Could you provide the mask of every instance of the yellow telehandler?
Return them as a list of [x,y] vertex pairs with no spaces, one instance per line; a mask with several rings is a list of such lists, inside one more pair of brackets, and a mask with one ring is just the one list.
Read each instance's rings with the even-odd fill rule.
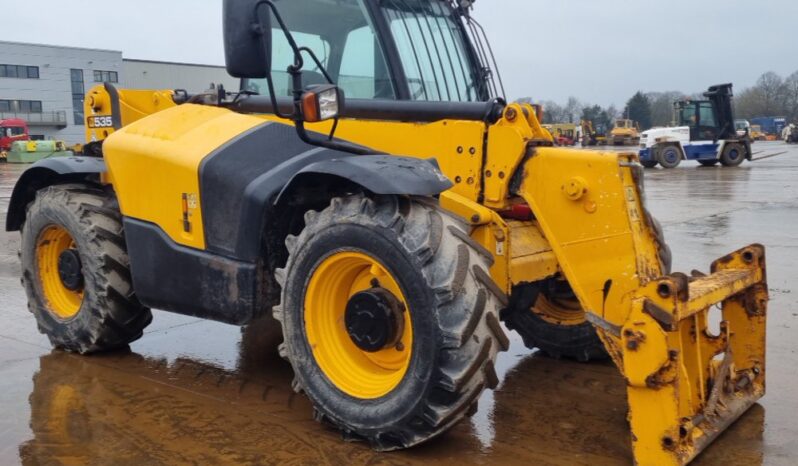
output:
[[[716,260],[708,274],[670,273],[670,254],[659,225],[645,208],[643,172],[634,155],[554,148],[532,105],[506,104],[485,34],[470,14],[471,0],[225,0],[223,14],[227,70],[243,80],[241,90],[189,95],[182,91],[122,91],[107,83],[92,90],[86,97],[87,143],[82,157],[43,160],[24,173],[13,191],[6,230],[21,232],[23,283],[40,329],[56,347],[85,354],[121,347],[141,336],[154,308],[240,325],[271,312],[282,327],[281,355],[294,366],[294,388],[311,399],[318,419],[337,427],[347,439],[362,439],[379,451],[410,447],[443,433],[474,410],[481,393],[499,383],[493,361],[510,344],[501,323],[520,334],[527,346],[581,361],[611,357],[626,380],[634,456],[639,465],[687,464],[765,392],[765,329],[767,294],[764,247],[753,244]],[[723,309],[719,330],[710,329],[707,312],[715,305]]]

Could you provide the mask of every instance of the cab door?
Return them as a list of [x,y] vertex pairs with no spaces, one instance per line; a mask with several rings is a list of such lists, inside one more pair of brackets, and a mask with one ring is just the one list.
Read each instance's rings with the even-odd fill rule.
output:
[[718,119],[713,106],[710,102],[699,102],[697,110],[698,116],[698,124],[696,130],[696,135],[694,138],[692,128],[691,131],[691,140],[707,140],[716,141],[719,137]]

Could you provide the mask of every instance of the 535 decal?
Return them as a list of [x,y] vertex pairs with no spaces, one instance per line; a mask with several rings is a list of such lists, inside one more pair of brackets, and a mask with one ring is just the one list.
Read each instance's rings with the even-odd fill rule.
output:
[[112,116],[91,116],[87,118],[87,126],[90,128],[113,128],[113,120]]

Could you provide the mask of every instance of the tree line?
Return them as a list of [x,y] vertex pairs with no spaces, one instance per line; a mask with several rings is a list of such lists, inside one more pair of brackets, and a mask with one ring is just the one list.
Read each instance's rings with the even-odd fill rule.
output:
[[[578,123],[582,120],[591,120],[595,126],[611,128],[616,118],[627,118],[637,121],[642,130],[657,126],[670,126],[673,121],[673,103],[678,100],[693,99],[703,99],[702,92],[686,93],[680,91],[648,92],[637,91],[627,102],[621,111],[613,105],[605,108],[599,105],[584,103],[574,97],[569,97],[566,103],[562,104],[552,101],[534,101],[530,98],[521,98],[519,102],[542,104],[544,111],[543,124],[562,123]],[[741,90],[735,90],[734,104],[736,118],[749,119],[762,116],[785,116],[788,122],[798,122],[798,70],[787,77],[783,77],[774,72],[767,72],[760,76],[755,85]]]

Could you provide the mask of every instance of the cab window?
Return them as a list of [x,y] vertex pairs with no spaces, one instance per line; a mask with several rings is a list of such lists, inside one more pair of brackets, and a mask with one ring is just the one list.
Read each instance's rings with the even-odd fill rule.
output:
[[699,106],[699,120],[701,126],[710,127],[716,127],[717,125],[715,114],[714,110],[711,103],[701,103]]
[[[299,47],[306,47],[313,51],[332,79],[344,92],[345,97],[372,99],[396,99],[396,93],[388,72],[384,54],[368,16],[363,0],[275,0],[276,6]],[[272,31],[272,77],[276,95],[285,97],[291,95],[292,84],[287,69],[293,62],[293,53],[281,29],[275,27]],[[322,71],[307,54],[303,54],[303,87],[327,83]],[[245,89],[262,94],[268,94],[266,79],[245,80]]]
[[441,2],[432,2],[417,0],[382,0],[380,4],[390,27],[408,83],[411,99],[431,101],[478,101],[478,90],[471,70],[473,69],[459,25],[452,12]]

